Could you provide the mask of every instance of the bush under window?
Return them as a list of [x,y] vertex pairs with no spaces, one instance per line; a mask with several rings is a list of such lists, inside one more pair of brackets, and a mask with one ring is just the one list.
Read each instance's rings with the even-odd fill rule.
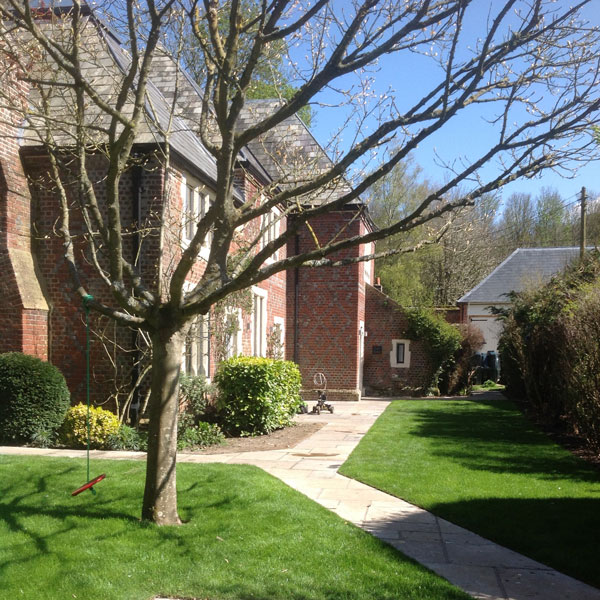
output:
[[255,357],[235,357],[221,363],[215,377],[215,381],[218,387],[218,399],[219,419],[225,432],[234,435],[261,435],[291,425],[294,417],[302,403],[300,396],[301,378],[298,366],[294,362]]
[[[109,449],[114,446],[115,436],[118,436],[121,425],[116,415],[109,411],[98,407],[90,407],[90,419],[89,424],[90,434],[90,447],[96,449]],[[60,436],[60,442],[70,448],[87,448],[88,433],[87,416],[87,406],[81,403],[70,408],[59,432]]]

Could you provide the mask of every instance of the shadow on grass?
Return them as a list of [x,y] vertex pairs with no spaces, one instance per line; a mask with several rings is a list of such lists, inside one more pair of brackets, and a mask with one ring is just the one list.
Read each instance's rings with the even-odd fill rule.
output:
[[450,407],[446,410],[416,409],[412,411],[415,425],[408,435],[440,441],[436,448],[430,447],[431,455],[450,458],[465,467],[472,470],[501,473],[530,474],[542,479],[565,479],[599,484],[596,491],[600,492],[600,473],[585,463],[559,448],[540,431],[526,421],[511,401],[462,400],[460,410],[453,412]]
[[434,514],[477,533],[482,536],[595,586],[600,588],[600,572],[597,566],[597,559],[600,546],[598,535],[600,528],[600,498],[560,498],[538,499],[503,498],[488,498],[460,502],[436,503],[429,507]]

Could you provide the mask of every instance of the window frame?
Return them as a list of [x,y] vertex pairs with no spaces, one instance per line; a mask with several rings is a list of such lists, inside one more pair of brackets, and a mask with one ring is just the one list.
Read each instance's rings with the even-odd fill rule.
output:
[[[268,291],[253,285],[252,290],[253,297],[252,302],[251,326],[250,330],[251,334],[251,355],[256,356],[265,357],[267,349],[267,341]],[[260,310],[260,315],[257,315],[257,298],[261,298],[258,303]]]
[[199,315],[195,318],[185,339],[184,344],[182,367],[183,372],[187,375],[197,376],[202,375],[208,380],[210,380],[211,359],[211,341],[210,318],[209,314],[204,315]]
[[[209,209],[214,199],[214,193],[208,188],[199,182],[190,177],[182,175],[181,192],[183,204],[182,217],[182,245],[187,248],[192,241],[195,231],[195,227],[198,221],[204,217]],[[202,245],[199,254],[201,258],[208,259],[212,238],[212,232],[209,232]]]
[[[260,250],[262,250],[268,243],[277,239],[280,234],[281,212],[275,206],[266,213],[261,216],[260,225],[261,234],[260,245]],[[279,259],[279,248],[270,256],[264,261],[268,263],[273,262]],[[261,203],[265,200],[261,195]]]
[[[392,348],[390,352],[390,366],[393,368],[409,368],[411,359],[410,342],[412,340],[404,339],[392,339]],[[398,354],[399,348],[403,348],[403,361],[398,361]]]

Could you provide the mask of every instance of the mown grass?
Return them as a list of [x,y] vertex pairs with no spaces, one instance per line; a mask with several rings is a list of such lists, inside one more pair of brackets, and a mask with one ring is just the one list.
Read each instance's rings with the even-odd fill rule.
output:
[[258,469],[250,466],[182,464],[178,466],[179,505],[181,517],[189,522],[181,527],[159,527],[139,521],[145,464],[138,461],[92,461],[92,475],[107,472],[107,478],[97,486],[97,496],[87,492],[73,498],[69,494],[83,483],[86,468],[83,460],[0,456],[0,599],[26,599],[145,600],[158,595],[203,599],[318,600],[399,599],[466,600],[466,595],[385,544],[353,526]]
[[600,586],[597,558],[600,547],[600,472],[555,444],[528,422],[511,401],[445,400],[402,400],[392,403],[364,438],[341,469],[342,473],[429,510],[435,514],[591,584]]

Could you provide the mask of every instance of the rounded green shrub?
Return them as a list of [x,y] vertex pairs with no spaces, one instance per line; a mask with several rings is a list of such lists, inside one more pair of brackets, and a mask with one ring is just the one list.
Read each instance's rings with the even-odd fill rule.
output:
[[37,439],[47,443],[51,441],[56,431],[62,423],[70,403],[70,394],[63,376],[56,367],[33,356],[15,352],[0,354],[0,439],[6,442],[35,443]]
[[292,424],[293,418],[302,403],[300,396],[301,378],[298,366],[294,362],[254,357],[240,357],[232,358],[221,363],[215,376],[215,381],[218,388],[218,398],[219,420],[226,433],[236,435],[261,435]]
[[[117,416],[107,410],[97,407],[90,407],[90,448],[103,449],[109,448],[114,439],[118,434],[121,426]],[[62,425],[59,432],[60,442],[69,448],[87,448],[88,431],[87,422],[87,406],[81,403],[70,408]]]

